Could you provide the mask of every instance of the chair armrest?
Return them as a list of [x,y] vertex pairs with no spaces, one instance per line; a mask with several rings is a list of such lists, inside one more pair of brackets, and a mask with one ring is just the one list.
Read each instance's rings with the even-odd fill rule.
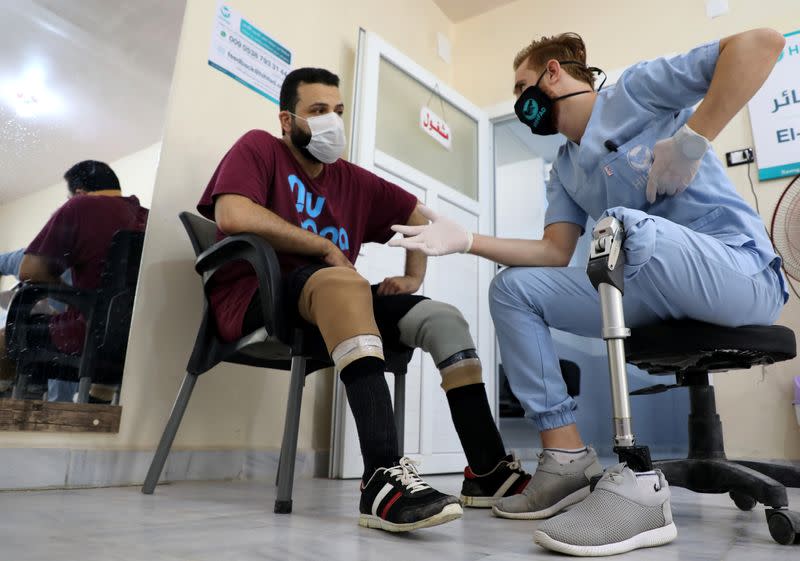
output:
[[258,289],[262,306],[262,312],[267,330],[270,334],[276,334],[280,326],[280,302],[281,272],[277,256],[273,248],[268,242],[258,235],[245,233],[227,237],[216,243],[198,256],[195,265],[196,271],[203,276],[204,287],[208,288],[208,282],[216,271],[224,265],[237,260],[247,261],[253,268],[258,282]]
[[16,314],[24,314],[20,317],[28,316],[37,302],[46,299],[52,299],[69,305],[77,309],[87,317],[92,311],[96,301],[97,295],[96,291],[89,291],[66,285],[27,283],[22,283],[13,298],[9,310],[9,318],[17,318]]
[[14,354],[15,349],[27,349],[27,324],[26,319],[30,316],[35,305],[40,301],[46,299],[51,299],[68,304],[81,312],[88,321],[93,312],[97,296],[96,291],[88,291],[65,285],[54,285],[30,283],[21,283],[9,306],[8,321],[9,327],[8,334],[12,335],[8,343],[8,350]]

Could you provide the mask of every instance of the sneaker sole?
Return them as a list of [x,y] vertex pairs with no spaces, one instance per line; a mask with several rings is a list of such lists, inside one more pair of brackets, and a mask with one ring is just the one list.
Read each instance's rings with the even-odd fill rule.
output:
[[548,518],[556,514],[562,510],[585,499],[590,493],[590,487],[586,486],[572,493],[548,508],[539,511],[527,512],[510,512],[500,510],[497,506],[493,506],[492,511],[494,515],[502,518],[522,520],[535,520]]
[[606,556],[619,554],[642,548],[661,546],[671,542],[677,537],[677,530],[673,522],[666,526],[644,532],[620,542],[596,546],[584,546],[574,545],[558,541],[539,530],[534,532],[534,542],[547,549],[558,552],[575,556],[587,557],[592,556]]
[[463,506],[473,508],[491,508],[503,497],[486,497],[466,496],[462,494],[460,497]]
[[360,515],[358,524],[364,528],[379,529],[390,532],[405,532],[440,525],[458,519],[462,517],[463,511],[459,504],[450,504],[445,506],[443,510],[437,514],[428,518],[412,523],[393,523],[376,516],[363,514]]

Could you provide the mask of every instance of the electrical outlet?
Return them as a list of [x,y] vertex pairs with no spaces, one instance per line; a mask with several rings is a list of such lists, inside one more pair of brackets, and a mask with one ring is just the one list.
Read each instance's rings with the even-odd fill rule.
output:
[[726,153],[727,166],[730,167],[750,163],[754,161],[754,154],[752,148],[746,148]]

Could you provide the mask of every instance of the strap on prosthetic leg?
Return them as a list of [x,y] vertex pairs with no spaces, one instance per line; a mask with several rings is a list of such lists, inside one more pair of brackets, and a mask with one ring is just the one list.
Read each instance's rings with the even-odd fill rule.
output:
[[460,387],[482,383],[482,372],[481,363],[477,353],[473,348],[455,353],[437,365],[442,378],[441,386],[445,392]]
[[369,356],[384,360],[383,348],[381,338],[375,335],[359,335],[345,340],[338,344],[331,353],[331,357],[338,372],[342,371],[353,362],[362,358]]

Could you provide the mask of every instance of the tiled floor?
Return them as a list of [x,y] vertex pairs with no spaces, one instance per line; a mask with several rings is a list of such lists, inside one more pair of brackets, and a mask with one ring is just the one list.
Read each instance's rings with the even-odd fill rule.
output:
[[[556,557],[532,543],[533,522],[500,520],[483,510],[466,510],[463,520],[401,536],[358,527],[356,523],[358,490],[356,481],[306,480],[297,481],[293,515],[272,514],[275,488],[265,482],[192,482],[160,486],[154,496],[143,496],[137,487],[59,491],[1,492],[0,557],[3,561],[123,561],[372,560],[380,561],[469,560],[515,560]],[[752,512],[739,512],[726,495],[699,495],[680,489],[673,489],[673,513],[679,529],[678,539],[668,546],[633,552],[618,559],[655,560],[726,560],[759,561],[800,559],[800,546],[779,546],[770,538],[761,506]],[[461,481],[457,476],[428,477],[439,490],[457,493]],[[791,490],[789,500],[800,511],[800,490]]]

